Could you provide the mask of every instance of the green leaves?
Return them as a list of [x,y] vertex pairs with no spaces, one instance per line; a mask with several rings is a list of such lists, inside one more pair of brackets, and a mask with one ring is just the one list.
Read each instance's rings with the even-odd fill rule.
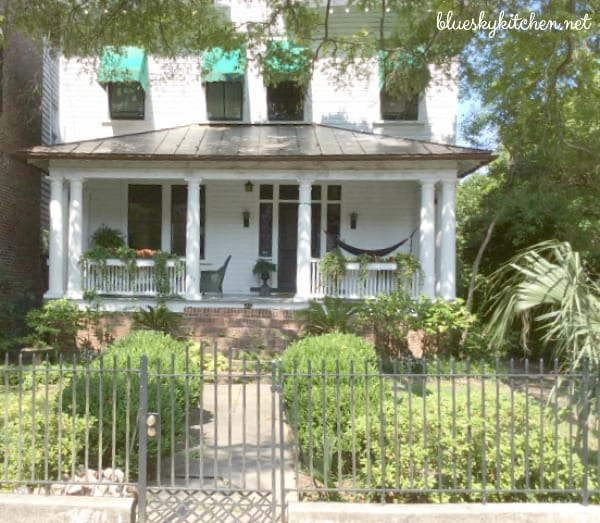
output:
[[340,298],[329,297],[325,297],[322,302],[311,300],[308,304],[308,308],[296,311],[295,318],[301,323],[304,334],[317,335],[336,332],[343,333],[350,333],[355,331],[355,327],[354,323],[357,315],[362,309],[362,303],[354,302]]
[[492,275],[492,290],[488,308],[492,312],[488,328],[491,342],[496,346],[506,342],[513,321],[519,318],[528,329],[528,317],[532,319],[534,328],[540,331],[542,342],[551,347],[554,356],[569,359],[578,367],[585,357],[594,365],[600,365],[600,352],[597,347],[600,336],[600,287],[588,276],[580,256],[567,242],[548,241],[538,244],[516,256]]

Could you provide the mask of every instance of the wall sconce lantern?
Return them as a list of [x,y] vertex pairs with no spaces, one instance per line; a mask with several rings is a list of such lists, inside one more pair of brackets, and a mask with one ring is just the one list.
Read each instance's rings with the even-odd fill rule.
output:
[[246,228],[250,227],[249,226],[250,217],[250,213],[248,210],[244,210],[242,213],[243,219],[243,226]]
[[254,185],[253,184],[251,181],[247,181],[244,186],[245,188],[245,192],[253,192]]
[[356,212],[352,212],[351,214],[350,212],[350,228],[352,229],[356,229],[357,223],[358,214]]

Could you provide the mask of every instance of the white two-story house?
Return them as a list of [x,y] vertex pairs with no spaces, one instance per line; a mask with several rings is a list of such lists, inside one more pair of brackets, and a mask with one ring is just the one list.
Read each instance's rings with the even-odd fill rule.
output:
[[[90,290],[107,299],[158,295],[153,251],[164,251],[178,258],[167,263],[169,292],[174,304],[206,300],[201,273],[218,269],[228,260],[222,283],[223,296],[254,296],[260,280],[252,271],[258,257],[277,265],[270,282],[275,292],[303,301],[333,292],[319,269],[321,258],[340,240],[349,260],[355,252],[412,253],[420,261],[421,274],[412,292],[455,298],[455,188],[459,178],[492,160],[490,152],[455,146],[458,101],[457,66],[450,77],[432,68],[432,79],[425,92],[410,97],[388,94],[382,81],[378,56],[372,57],[372,73],[341,85],[328,71],[327,58],[320,58],[307,87],[281,78],[277,85],[269,84],[250,51],[244,49],[228,52],[216,47],[191,56],[167,59],[149,55],[142,47],[106,48],[103,56],[68,59],[58,57],[54,64],[56,84],[45,90],[54,95],[51,114],[56,143],[20,151],[27,160],[45,171],[50,183],[49,287],[45,297],[81,300]],[[120,232],[128,245],[147,257],[136,261],[136,269],[124,261],[81,262],[95,232],[103,226]],[[386,292],[394,288],[393,263],[372,263],[358,284],[358,264],[348,266],[345,285],[336,286],[335,293],[349,298]],[[270,44],[293,57],[286,65],[273,59],[270,65],[285,76],[300,51],[282,35]],[[330,17],[339,17],[339,27],[369,22],[364,12],[335,6]],[[232,20],[248,16],[248,3],[231,1],[228,6]]]

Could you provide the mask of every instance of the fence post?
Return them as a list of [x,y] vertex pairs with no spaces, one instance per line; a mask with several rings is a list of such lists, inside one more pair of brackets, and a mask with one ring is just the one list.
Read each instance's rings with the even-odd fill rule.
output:
[[584,472],[582,480],[582,505],[588,505],[589,501],[588,475],[589,473],[589,450],[588,446],[589,428],[588,422],[589,414],[589,397],[590,387],[589,362],[587,358],[583,360],[582,391],[582,403],[579,422],[581,429],[581,442],[583,454],[583,458]]
[[[282,366],[282,362],[273,360],[271,364],[272,418],[273,422],[272,429],[272,435],[273,441],[279,440],[279,456],[275,456],[275,446],[272,447],[272,522],[279,521],[277,510],[277,503],[281,502],[281,521],[285,520],[286,507],[285,496],[285,443],[284,420],[283,389]],[[279,472],[279,479],[276,476],[276,472],[275,464],[278,457],[280,463]],[[274,431],[278,428],[278,434]],[[277,485],[278,479],[279,481],[279,488]]]
[[147,356],[142,356],[140,360],[139,404],[137,420],[139,440],[138,455],[138,519],[139,523],[146,523],[147,495],[147,435],[145,423],[148,407],[148,363]]

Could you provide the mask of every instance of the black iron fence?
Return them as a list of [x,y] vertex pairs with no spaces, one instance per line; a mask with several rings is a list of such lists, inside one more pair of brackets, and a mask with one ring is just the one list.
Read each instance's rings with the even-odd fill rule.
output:
[[297,489],[301,499],[395,502],[577,501],[585,503],[598,500],[600,470],[599,381],[586,370],[560,369],[557,364],[548,370],[541,361],[535,368],[527,363],[519,364],[475,365],[451,363],[374,364],[367,362],[339,363],[308,361],[283,373],[283,395],[295,440],[297,471]]
[[[285,369],[282,362],[236,361],[214,355],[207,364],[202,355],[188,355],[185,366],[121,365],[106,360],[41,362],[37,364],[3,362],[0,373],[0,490],[51,494],[134,495],[139,489],[140,501],[158,513],[167,493],[172,513],[198,510],[189,503],[200,491],[221,508],[238,494],[240,501],[232,507],[239,522],[241,510],[268,507],[247,520],[264,521],[281,517],[286,493],[295,492],[303,500],[402,502],[574,501],[586,503],[600,501],[600,434],[598,429],[600,381],[587,370],[512,363],[493,366],[450,363],[389,365],[350,361],[332,366],[323,362],[304,362]],[[285,461],[285,432],[295,460]],[[150,500],[147,489],[163,489]],[[194,496],[177,497],[184,490]],[[285,475],[293,465],[296,474]]]

